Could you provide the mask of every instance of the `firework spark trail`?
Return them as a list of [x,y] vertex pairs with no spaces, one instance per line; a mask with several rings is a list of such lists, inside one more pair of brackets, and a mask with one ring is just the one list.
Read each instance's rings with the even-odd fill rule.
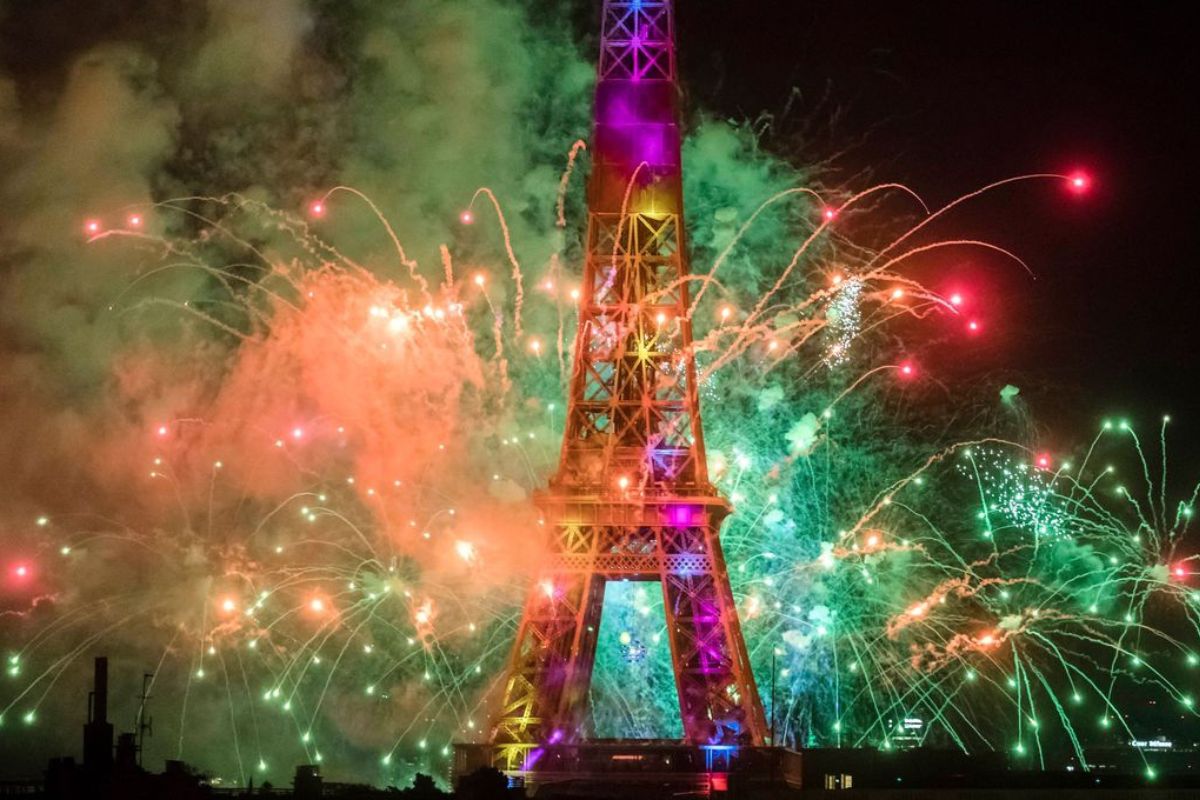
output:
[[581,139],[573,143],[568,154],[567,164],[560,179],[556,203],[556,224],[558,228],[565,228],[567,224],[565,213],[565,205],[570,179],[573,173],[578,154],[587,149],[587,142]]
[[[950,300],[930,291],[895,273],[894,268],[922,254],[950,247],[975,247],[993,251],[1015,261],[1032,274],[1027,264],[1009,250],[985,241],[969,239],[948,239],[919,246],[879,263],[880,259],[934,220],[969,200],[1013,181],[1001,181],[970,193],[931,213],[920,196],[902,184],[888,183],[878,185],[853,195],[831,216],[826,216],[798,246],[772,286],[762,293],[740,326],[733,329],[735,335],[730,342],[723,341],[726,332],[716,328],[710,336],[695,343],[696,351],[719,350],[720,354],[704,371],[702,380],[739,357],[755,342],[765,337],[776,343],[781,338],[791,341],[787,350],[794,351],[826,327],[829,321],[828,315],[819,318],[799,319],[791,327],[773,331],[757,322],[768,306],[781,291],[813,247],[834,224],[842,212],[878,193],[895,190],[915,198],[926,213],[926,218],[898,236],[864,262],[861,273],[852,272],[851,279],[860,286],[886,282],[908,288],[911,296],[923,297],[952,313],[958,312]],[[689,318],[693,317],[710,280],[749,229],[749,220],[716,258],[689,309]],[[799,316],[837,296],[841,289],[836,285],[810,295],[798,304],[784,306],[786,313]],[[775,203],[793,194],[809,194],[809,190],[793,189],[779,193],[758,208],[750,221]],[[889,297],[893,289],[879,292],[879,297]],[[909,313],[919,317],[919,308],[908,308]],[[1025,176],[1019,180],[1043,177]]]
[[[813,190],[801,187],[796,187],[777,194],[760,205],[717,258],[705,276],[710,281],[740,240],[745,236],[759,216],[778,201],[795,194],[804,194],[812,196],[820,202],[820,195]],[[760,301],[760,306],[765,304],[779,291],[795,269],[800,259],[821,234],[829,229],[833,219],[826,216],[822,221],[794,252],[792,259],[773,286],[765,293]],[[911,195],[927,210],[923,200],[909,188],[901,184],[885,183],[870,188],[853,196],[839,209],[839,213],[871,195],[893,189]],[[689,317],[693,316],[705,290],[706,282],[698,292],[689,311]]]
[[961,205],[998,188],[1016,183],[1048,179],[1071,184],[1078,177],[1057,173],[1032,173],[1023,175],[1010,177],[985,185],[954,200],[931,214],[926,206],[927,217],[904,234],[885,247],[866,265],[869,269],[874,263],[885,256],[892,250],[938,219]]
[[408,256],[398,236],[387,217],[372,199],[356,188],[349,186],[336,186],[326,192],[319,202],[324,203],[336,192],[345,192],[351,194],[365,203],[387,234],[401,263],[408,271],[409,277],[421,290],[424,304],[432,301],[427,280],[418,272],[419,264]]
[[503,211],[499,202],[492,190],[486,187],[481,187],[476,192],[468,205],[468,210],[472,209],[476,199],[481,195],[487,196],[495,212],[501,228],[505,252],[512,269],[511,276],[515,289],[513,320],[515,337],[519,340],[522,336],[522,313],[524,298],[523,278],[521,268],[513,249],[511,233]]

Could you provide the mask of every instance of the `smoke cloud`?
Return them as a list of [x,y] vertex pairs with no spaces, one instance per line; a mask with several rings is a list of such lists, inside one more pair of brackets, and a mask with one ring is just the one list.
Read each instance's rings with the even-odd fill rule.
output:
[[[332,773],[359,776],[376,768],[380,753],[431,735],[427,706],[448,693],[481,726],[488,679],[429,692],[424,675],[502,661],[539,524],[528,495],[554,468],[572,328],[565,292],[577,276],[585,152],[563,199],[569,225],[556,225],[560,182],[572,144],[588,136],[593,65],[560,7],[481,0],[388,3],[293,1],[131,2],[102,13],[80,3],[5,6],[0,19],[0,429],[0,557],[38,564],[37,583],[0,593],[2,644],[37,671],[62,653],[109,652],[130,676],[161,660],[156,701],[163,710],[152,752],[191,759],[234,780],[244,779],[259,756],[278,768],[314,755],[313,747],[250,739],[259,723],[196,682],[204,671],[235,668],[205,660],[204,648],[254,639],[248,624],[213,619],[227,593],[252,597],[268,575],[306,596],[303,580],[262,561],[275,548],[329,564],[311,508],[334,508],[366,544],[338,579],[398,594],[419,652],[376,688],[386,706],[366,705],[357,666],[299,726],[332,725],[344,735],[326,751]],[[763,199],[795,182],[796,172],[759,152],[752,134],[735,124],[697,117],[685,154],[696,261],[714,258]],[[731,260],[730,287],[748,296],[787,256],[778,244],[799,210],[784,206],[764,216]],[[74,719],[87,672],[78,666],[50,673],[9,704],[9,717],[31,706],[41,718]],[[35,727],[23,742],[0,737],[6,765],[72,750],[73,736]],[[496,197],[524,277],[526,338],[515,337],[516,292],[499,216],[486,195],[475,198],[469,228],[458,219],[482,185]],[[89,606],[104,611],[38,652],[22,644],[60,614]],[[338,184],[363,192],[392,223],[401,251],[363,198],[346,191],[327,196],[322,220],[300,220],[309,204]],[[467,303],[474,273],[486,274],[489,312]],[[355,607],[335,597],[316,597],[351,625]],[[386,631],[358,633],[383,648]],[[79,562],[50,566],[60,550]],[[484,619],[476,611],[486,598],[496,605]],[[489,638],[468,642],[477,625]]]

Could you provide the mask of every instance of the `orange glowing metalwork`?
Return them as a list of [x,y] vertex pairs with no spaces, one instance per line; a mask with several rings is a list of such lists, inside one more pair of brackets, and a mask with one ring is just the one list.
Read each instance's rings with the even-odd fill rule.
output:
[[605,0],[596,98],[586,251],[568,414],[558,471],[537,500],[545,515],[550,557],[545,573],[531,588],[515,642],[501,704],[491,727],[495,764],[507,770],[528,770],[545,745],[586,741],[586,706],[607,579],[661,581],[684,734],[693,745],[764,745],[769,736],[728,579],[718,531],[730,509],[708,480],[693,358],[683,211],[672,3],[659,0]]

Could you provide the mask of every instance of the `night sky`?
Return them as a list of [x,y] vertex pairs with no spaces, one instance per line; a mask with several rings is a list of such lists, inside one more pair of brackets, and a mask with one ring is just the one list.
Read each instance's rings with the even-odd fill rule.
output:
[[[754,116],[764,109],[775,113],[778,138],[790,144],[806,131],[810,155],[819,159],[841,151],[828,182],[869,170],[874,181],[901,180],[938,205],[996,179],[1030,172],[1086,170],[1097,183],[1087,197],[1075,198],[1049,184],[1028,184],[1001,191],[948,221],[946,232],[966,231],[1016,251],[1037,274],[1031,281],[1016,268],[991,260],[985,277],[1000,296],[987,298],[988,333],[974,344],[979,368],[1000,370],[1023,390],[1051,445],[1064,446],[1089,436],[1102,416],[1122,414],[1146,428],[1165,412],[1177,415],[1175,464],[1200,462],[1179,452],[1200,443],[1197,404],[1185,388],[1200,352],[1194,332],[1196,295],[1200,290],[1196,193],[1198,133],[1192,117],[1198,63],[1190,26],[1167,5],[1138,6],[1107,2],[1018,3],[1014,2],[822,3],[745,0],[734,4],[704,0],[682,4],[679,14],[682,66],[694,102],[732,116]],[[788,115],[783,114],[793,87],[799,90]]]

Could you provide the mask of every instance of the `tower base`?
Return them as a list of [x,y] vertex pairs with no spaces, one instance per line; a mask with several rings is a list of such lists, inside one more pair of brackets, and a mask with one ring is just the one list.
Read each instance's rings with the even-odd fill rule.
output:
[[688,797],[786,798],[801,788],[801,753],[775,747],[699,746],[672,740],[596,740],[579,743],[515,748],[511,745],[479,744],[454,744],[453,783],[483,767],[498,768],[508,776],[511,786],[523,786],[530,797],[636,797],[640,800]]

